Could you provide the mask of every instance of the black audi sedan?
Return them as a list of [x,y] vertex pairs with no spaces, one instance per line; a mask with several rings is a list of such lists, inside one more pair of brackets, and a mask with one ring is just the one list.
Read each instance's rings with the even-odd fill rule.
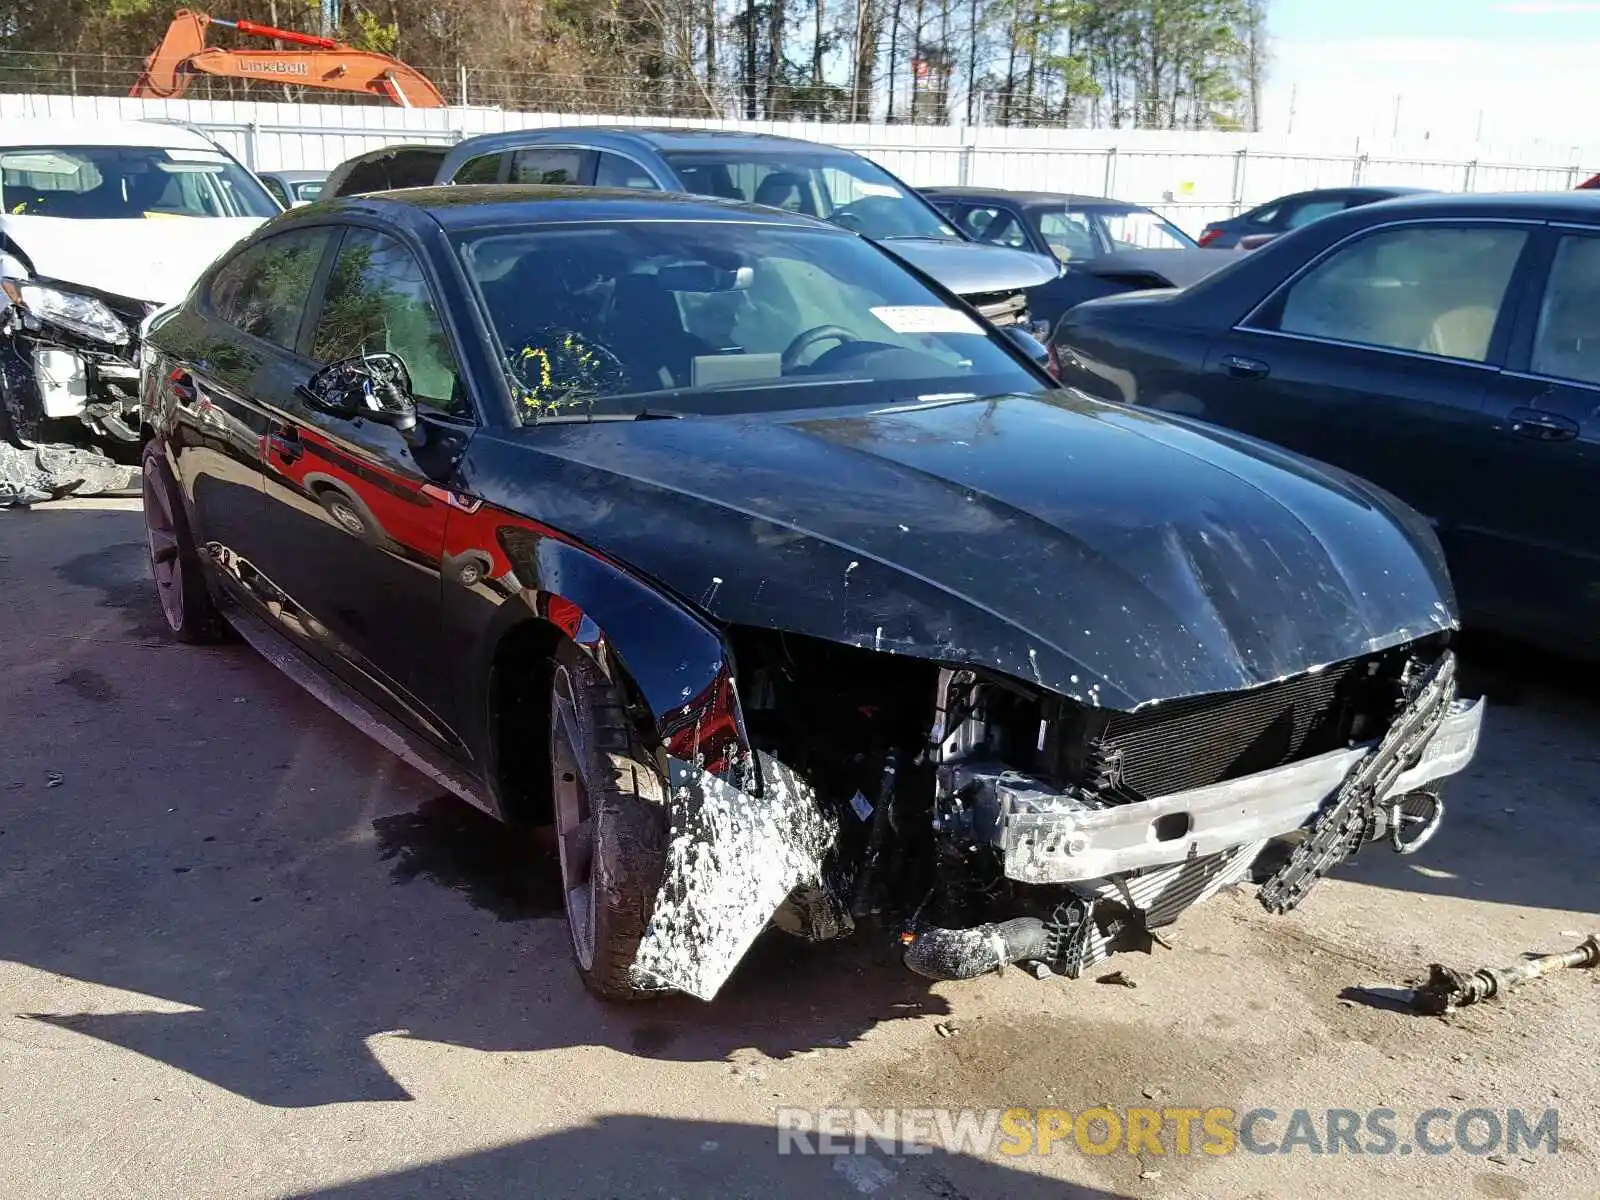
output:
[[1075,976],[1248,872],[1270,840],[1310,828],[1262,894],[1274,912],[1289,909],[1350,851],[1352,828],[1412,844],[1438,825],[1438,783],[1473,755],[1482,707],[1454,697],[1451,588],[1431,532],[1407,510],[1373,490],[1240,438],[1057,389],[1020,346],[873,242],[806,216],[698,197],[588,189],[456,186],[333,200],[280,216],[220,260],[143,337],[144,504],[156,593],[176,639],[203,643],[232,631],[403,759],[516,829],[553,825],[573,950],[584,982],[605,998],[674,990],[710,999],[767,926],[818,941],[866,924],[908,941],[907,965],[934,978],[962,978],[1028,959]]
[[1092,301],[1072,311],[1057,333],[1063,379],[1096,395],[1199,418],[1265,439],[1370,479],[1426,514],[1444,541],[1469,624],[1564,651],[1600,655],[1600,537],[1593,514],[1600,509],[1600,195],[1423,196],[1389,201],[1330,216],[1248,255],[1229,270],[1179,294]]

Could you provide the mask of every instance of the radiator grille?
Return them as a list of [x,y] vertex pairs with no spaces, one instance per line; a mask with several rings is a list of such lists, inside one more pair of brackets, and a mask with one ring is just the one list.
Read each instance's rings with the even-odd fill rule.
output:
[[1345,686],[1369,660],[1354,660],[1250,690],[1193,697],[1159,705],[1143,712],[1113,714],[1091,755],[1120,777],[1123,786],[1146,798],[1161,796],[1252,774],[1337,748],[1344,740],[1350,706],[1350,689]]

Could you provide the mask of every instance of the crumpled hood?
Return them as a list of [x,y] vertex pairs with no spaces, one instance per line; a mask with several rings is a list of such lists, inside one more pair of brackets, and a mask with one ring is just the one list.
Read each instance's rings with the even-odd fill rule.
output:
[[795,632],[869,648],[998,670],[1088,702],[1126,710],[1150,701],[1248,687],[1455,627],[1454,599],[1438,544],[1419,517],[1391,499],[1259,443],[1067,391],[886,410],[774,418],[703,418],[529,428],[517,436],[541,459],[474,486],[632,565],[720,620]]
[[881,244],[958,295],[969,296],[973,294],[1032,288],[1059,277],[1059,268],[1055,262],[1042,256],[1004,247],[961,241],[940,241],[909,239],[890,239]]
[[71,283],[77,283],[115,295],[159,303],[171,303],[183,298],[200,274],[215,259],[262,223],[259,218],[183,218],[116,220],[87,220],[0,214],[0,230],[25,252],[37,275]]

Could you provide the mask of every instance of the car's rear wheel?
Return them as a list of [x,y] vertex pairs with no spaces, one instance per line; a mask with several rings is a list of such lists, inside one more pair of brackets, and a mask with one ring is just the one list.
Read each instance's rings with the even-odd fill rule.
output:
[[141,490],[150,560],[159,603],[168,626],[178,640],[191,643],[211,643],[225,639],[227,627],[212,601],[176,489],[158,442],[148,442],[141,456],[142,477]]
[[619,693],[587,656],[569,644],[557,655],[550,674],[550,755],[555,832],[569,929],[579,972],[589,990],[606,999],[631,999],[658,994],[633,982],[630,969],[649,920],[664,870],[667,836],[665,789],[659,773],[635,743]]

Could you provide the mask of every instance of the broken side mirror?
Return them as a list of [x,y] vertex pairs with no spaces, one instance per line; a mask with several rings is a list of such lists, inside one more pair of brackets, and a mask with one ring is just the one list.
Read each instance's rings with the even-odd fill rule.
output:
[[344,359],[322,368],[298,389],[301,396],[317,411],[345,419],[366,419],[393,427],[405,434],[417,425],[416,406],[410,375],[402,359],[391,353],[377,353]]

